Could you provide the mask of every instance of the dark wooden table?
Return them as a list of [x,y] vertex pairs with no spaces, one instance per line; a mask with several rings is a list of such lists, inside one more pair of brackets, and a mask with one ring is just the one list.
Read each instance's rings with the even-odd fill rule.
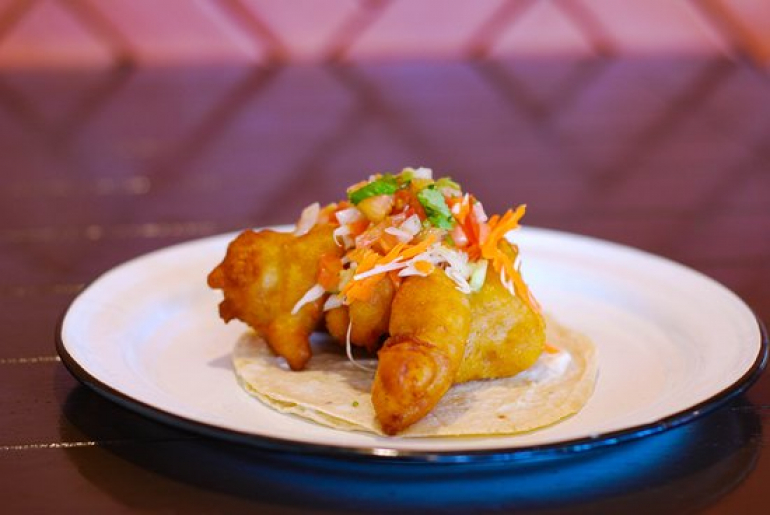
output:
[[5,513],[222,512],[473,512],[768,513],[770,381],[765,374],[745,395],[691,424],[649,438],[563,458],[528,461],[459,473],[448,466],[368,466],[250,449],[169,428],[118,407],[78,383],[62,365],[53,347],[57,320],[80,290],[100,273],[129,258],[177,242],[251,226],[289,222],[312,200],[332,201],[340,196],[342,187],[372,172],[396,170],[406,164],[423,164],[460,181],[494,212],[523,201],[529,205],[527,224],[592,235],[658,253],[704,272],[738,293],[765,322],[770,321],[770,76],[747,65],[707,57],[631,60],[385,63],[365,66],[291,66],[268,69],[223,68],[8,72],[0,74],[0,342],[0,498]]

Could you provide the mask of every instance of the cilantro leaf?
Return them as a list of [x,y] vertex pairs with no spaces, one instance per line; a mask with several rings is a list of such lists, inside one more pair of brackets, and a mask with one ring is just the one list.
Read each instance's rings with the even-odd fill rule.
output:
[[431,185],[418,192],[417,196],[424,209],[429,220],[434,227],[445,229],[451,229],[454,224],[454,219],[443,195]]
[[356,205],[367,198],[374,196],[392,194],[396,192],[398,188],[398,183],[392,175],[386,175],[361,187],[353,191],[348,193],[348,197],[351,203]]

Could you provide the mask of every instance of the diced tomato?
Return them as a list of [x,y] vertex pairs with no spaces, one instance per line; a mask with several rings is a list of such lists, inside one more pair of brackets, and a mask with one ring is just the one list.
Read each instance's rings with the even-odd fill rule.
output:
[[394,203],[393,212],[403,212],[407,217],[413,214],[417,214],[421,221],[426,220],[427,216],[423,207],[416,195],[407,189],[400,189],[394,195]]
[[324,254],[321,258],[319,263],[318,282],[326,291],[337,291],[339,280],[339,274],[342,269],[342,263],[339,257],[334,254]]
[[369,226],[370,222],[367,219],[363,218],[359,220],[350,224],[349,225],[352,236],[356,236],[363,233]]
[[333,222],[339,225],[340,223],[336,216],[337,212],[341,211],[348,208],[352,205],[349,201],[344,200],[332,205],[336,206],[330,216],[330,217]]

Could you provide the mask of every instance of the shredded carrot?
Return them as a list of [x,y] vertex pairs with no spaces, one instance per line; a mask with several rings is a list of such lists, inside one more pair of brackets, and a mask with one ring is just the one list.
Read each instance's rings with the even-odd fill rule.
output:
[[351,280],[342,292],[349,301],[356,300],[360,300],[364,301],[369,299],[373,293],[376,286],[383,278],[383,275],[377,274],[379,275],[372,276],[359,280]]
[[406,247],[406,243],[400,242],[395,245],[386,255],[382,257],[378,260],[380,264],[384,264],[389,263],[393,261],[398,258],[402,250]]
[[355,237],[363,233],[368,228],[370,224],[369,220],[363,218],[349,224],[348,224],[352,235]]
[[380,237],[375,244],[375,248],[383,252],[388,253],[399,244],[399,239],[393,235],[383,231],[382,235]]
[[495,215],[489,220],[488,225],[490,228],[490,232],[486,240],[481,242],[482,246],[482,251],[486,254],[494,254],[500,240],[504,238],[507,233],[519,227],[518,221],[524,216],[526,209],[526,205],[519,205],[515,211],[508,210],[502,217]]
[[364,248],[355,248],[350,250],[346,253],[346,257],[352,261],[359,264],[363,262],[366,256],[373,253],[372,249]]
[[356,273],[362,273],[366,271],[370,270],[376,266],[379,260],[379,256],[375,251],[370,251],[365,253],[362,260],[359,264],[358,268],[356,269]]
[[400,255],[404,260],[410,259],[426,251],[429,247],[435,243],[437,238],[435,234],[430,234],[427,238],[420,242],[404,250]]
[[488,220],[489,232],[480,241],[481,256],[490,260],[495,271],[499,273],[503,272],[506,278],[512,282],[517,296],[534,311],[539,312],[540,308],[523,279],[520,273],[514,266],[509,257],[499,248],[499,244],[508,232],[519,227],[518,221],[525,215],[526,205],[520,205],[515,211],[509,210],[502,216],[495,215]]
[[[372,270],[377,266],[391,263],[400,258],[405,261],[420,254],[428,249],[436,240],[435,235],[430,235],[424,240],[414,245],[399,243],[384,257],[369,249],[356,249],[349,252],[348,257],[352,260],[357,262],[356,275]],[[342,290],[342,294],[349,300],[367,300],[373,292],[375,286],[383,277],[385,272],[379,274],[348,282]]]

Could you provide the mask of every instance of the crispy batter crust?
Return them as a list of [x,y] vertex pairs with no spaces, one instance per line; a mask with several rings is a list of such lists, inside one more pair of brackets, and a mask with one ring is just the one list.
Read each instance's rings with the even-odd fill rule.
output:
[[378,354],[379,362],[372,389],[372,403],[384,431],[388,434],[395,434],[424,417],[439,401],[451,386],[462,359],[471,324],[470,302],[468,296],[458,291],[453,281],[442,271],[437,271],[425,277],[413,276],[404,281],[394,298],[390,322],[390,337]]
[[209,287],[223,290],[224,298],[219,307],[220,315],[227,323],[233,319],[238,319],[248,324],[264,337],[275,352],[286,359],[292,369],[299,370],[305,366],[311,355],[309,336],[317,326],[322,316],[323,298],[304,305],[296,314],[292,314],[293,307],[316,282],[318,273],[318,262],[323,254],[336,253],[340,256],[342,251],[334,242],[332,235],[333,228],[328,225],[318,225],[305,235],[300,236],[268,230],[243,232],[229,245],[225,258],[208,276]]
[[365,301],[355,300],[348,306],[344,305],[326,312],[325,319],[328,332],[339,342],[344,345],[346,341],[349,323],[351,325],[351,343],[356,346],[363,347],[372,352],[376,351],[387,334],[395,288],[392,281],[387,277],[383,277],[377,284],[371,297]]

